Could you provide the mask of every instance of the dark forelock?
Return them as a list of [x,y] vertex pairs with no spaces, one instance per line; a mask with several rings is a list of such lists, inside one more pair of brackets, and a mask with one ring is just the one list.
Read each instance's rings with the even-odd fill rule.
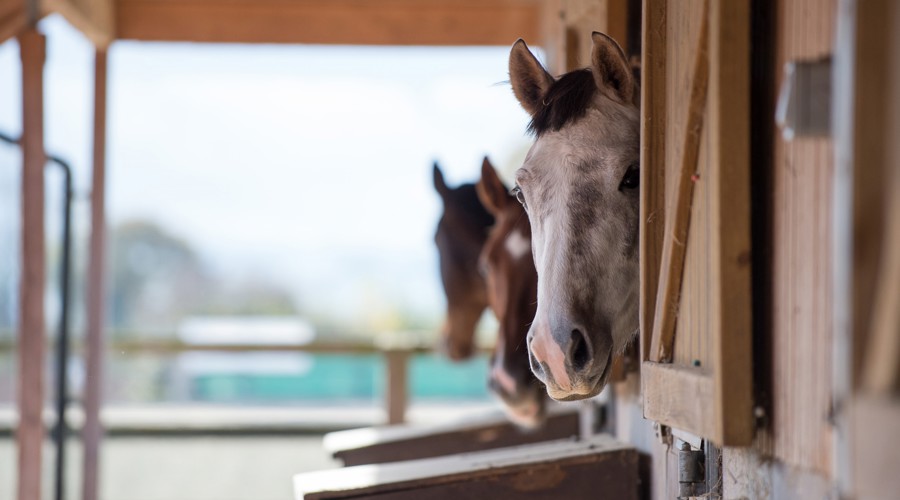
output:
[[549,131],[557,131],[585,115],[596,90],[596,85],[590,68],[570,72],[562,76],[553,83],[544,96],[539,110],[534,114],[528,127],[528,131],[538,137]]

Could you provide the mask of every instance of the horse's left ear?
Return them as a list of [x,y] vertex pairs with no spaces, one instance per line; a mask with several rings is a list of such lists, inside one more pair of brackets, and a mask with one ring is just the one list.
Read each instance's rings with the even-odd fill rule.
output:
[[502,182],[486,156],[483,161],[481,178],[476,185],[476,189],[479,199],[484,206],[491,214],[496,215],[504,208],[510,197],[507,189]]
[[612,96],[617,98],[624,103],[632,103],[634,95],[634,79],[631,66],[617,42],[610,37],[600,32],[592,32],[593,45],[591,57],[592,66],[591,70],[597,87],[602,91],[607,90],[612,92]]
[[543,67],[521,38],[515,42],[511,50],[509,60],[509,68],[510,80],[514,94],[524,109],[533,116],[542,108],[542,102],[544,95],[553,83],[554,79]]

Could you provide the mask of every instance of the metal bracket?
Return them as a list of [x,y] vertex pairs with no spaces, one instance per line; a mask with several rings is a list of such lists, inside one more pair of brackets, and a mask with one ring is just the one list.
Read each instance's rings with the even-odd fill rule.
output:
[[781,129],[785,140],[792,140],[796,137],[828,137],[831,133],[831,125],[832,63],[830,57],[814,61],[796,61],[785,64],[784,79],[781,86],[776,107],[776,122]]

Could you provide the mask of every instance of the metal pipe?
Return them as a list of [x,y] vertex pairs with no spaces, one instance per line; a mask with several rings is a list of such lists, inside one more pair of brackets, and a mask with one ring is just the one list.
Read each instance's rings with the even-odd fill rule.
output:
[[[60,167],[64,174],[64,190],[62,242],[63,247],[60,265],[60,313],[56,351],[56,394],[55,405],[57,413],[57,420],[53,436],[57,451],[55,467],[55,500],[64,500],[65,439],[67,434],[66,415],[68,398],[67,375],[70,338],[69,337],[69,293],[70,271],[72,179],[71,166],[64,160],[54,155],[47,155],[48,162]],[[19,146],[19,140],[0,132],[0,141]]]

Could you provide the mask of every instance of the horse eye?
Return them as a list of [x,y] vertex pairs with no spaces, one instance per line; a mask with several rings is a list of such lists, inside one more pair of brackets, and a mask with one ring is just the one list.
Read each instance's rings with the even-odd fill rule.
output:
[[621,191],[625,189],[635,189],[639,187],[640,177],[640,167],[636,164],[629,167],[624,176],[620,184],[619,189]]
[[515,186],[509,193],[515,196],[518,202],[527,210],[527,206],[524,194],[519,186]]

